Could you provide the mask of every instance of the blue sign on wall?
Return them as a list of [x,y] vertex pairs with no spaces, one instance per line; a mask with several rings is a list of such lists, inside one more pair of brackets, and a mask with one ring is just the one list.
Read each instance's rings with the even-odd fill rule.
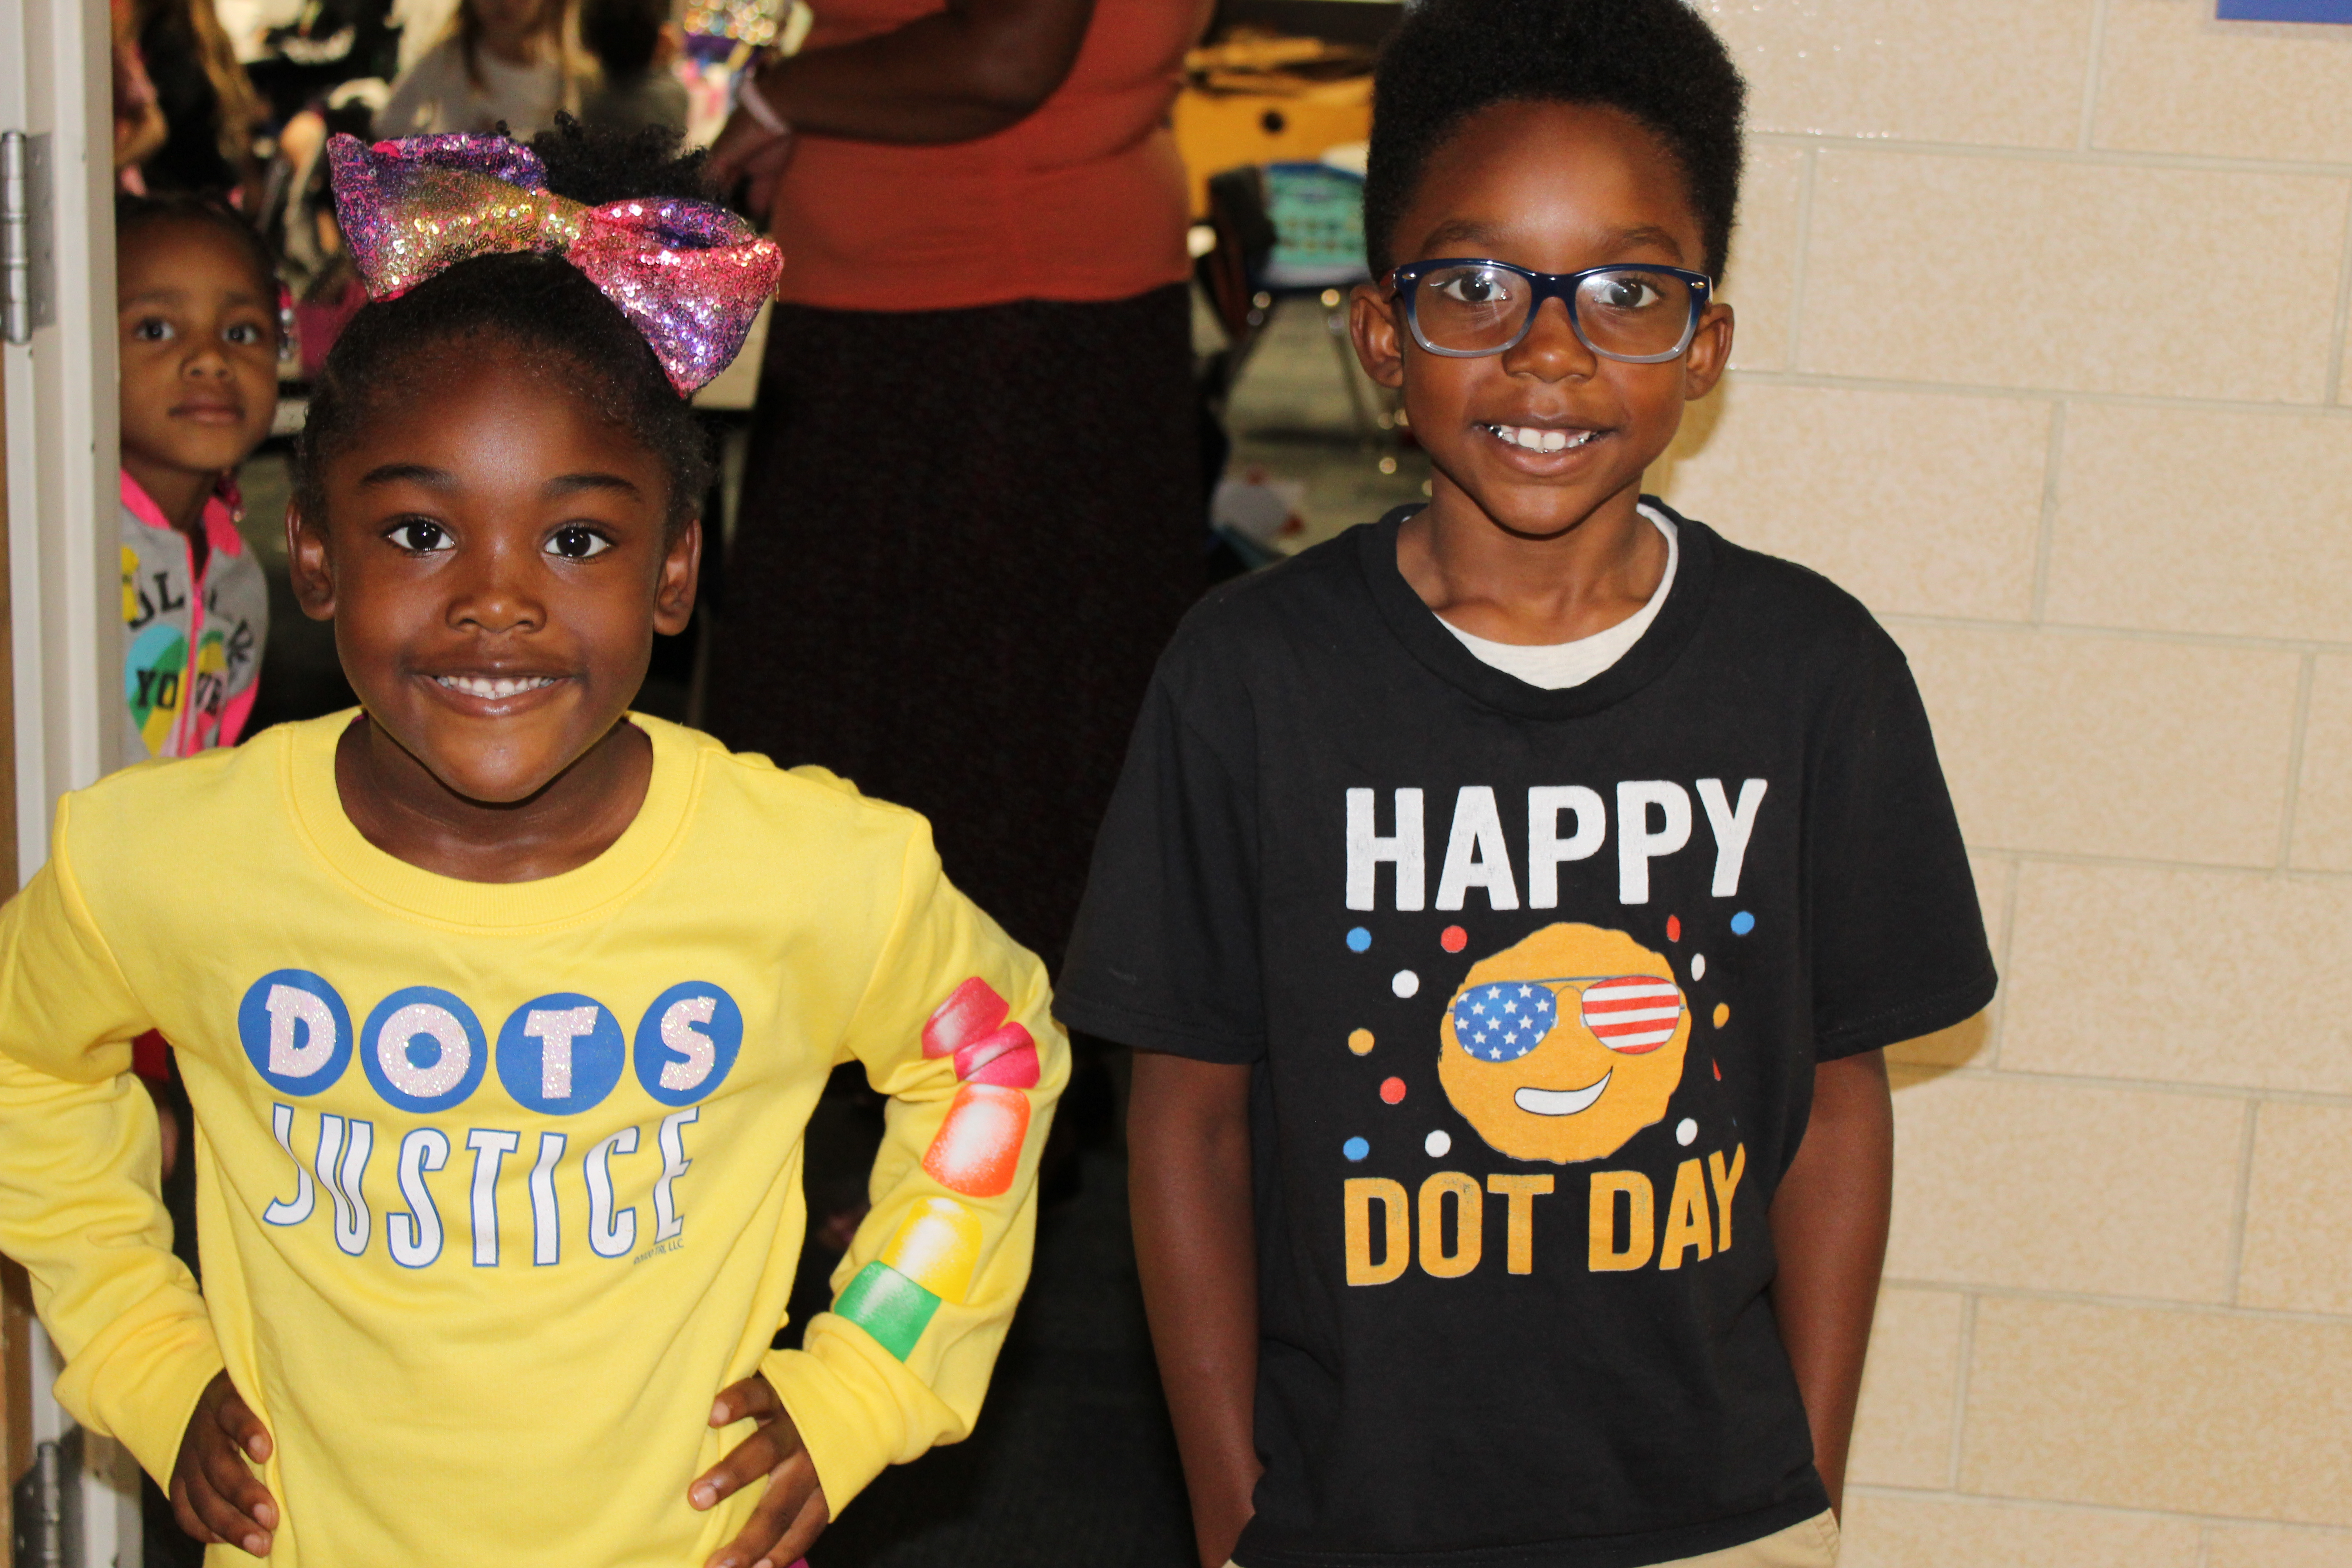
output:
[[2264,21],[2352,24],[2352,0],[2219,0],[2218,19]]

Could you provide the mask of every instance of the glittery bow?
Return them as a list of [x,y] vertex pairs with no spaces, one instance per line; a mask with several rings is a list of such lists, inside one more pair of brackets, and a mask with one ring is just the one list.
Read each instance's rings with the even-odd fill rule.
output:
[[557,252],[586,276],[641,331],[681,395],[689,394],[717,375],[739,353],[760,305],[774,289],[782,266],[781,251],[741,218],[710,204],[674,198],[631,199],[593,206],[549,192],[543,164],[529,147],[495,134],[438,134],[365,144],[347,134],[333,137],[328,149],[341,226],[371,300],[393,299],[457,262],[489,254],[536,251]]

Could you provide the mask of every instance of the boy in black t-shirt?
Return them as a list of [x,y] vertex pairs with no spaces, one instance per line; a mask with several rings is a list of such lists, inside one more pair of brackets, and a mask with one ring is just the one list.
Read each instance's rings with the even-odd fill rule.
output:
[[1885,1244],[1893,1145],[1884,1047],[1962,1021],[1996,986],[1966,860],[1923,710],[1901,653],[1857,602],[1812,573],[1742,549],[1640,494],[1642,476],[1726,364],[1733,316],[1714,296],[1737,202],[1742,85],[1717,40],[1682,0],[1423,0],[1402,23],[1380,66],[1365,225],[1376,274],[1351,304],[1356,350],[1374,377],[1397,387],[1436,468],[1433,500],[1228,586],[1196,610],[1163,659],[1103,835],[1058,997],[1068,1025],[1137,1047],[1130,1131],[1138,1257],[1206,1568],[1825,1568]]

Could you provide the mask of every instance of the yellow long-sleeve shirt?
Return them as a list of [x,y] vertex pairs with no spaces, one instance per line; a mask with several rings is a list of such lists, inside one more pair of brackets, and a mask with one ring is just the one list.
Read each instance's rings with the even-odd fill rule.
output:
[[[1036,1157],[1068,1064],[1040,964],[944,880],[924,821],[815,773],[782,772],[689,731],[640,718],[655,753],[646,801],[621,838],[588,866],[536,882],[479,885],[431,875],[371,847],[341,812],[332,772],[342,716],[269,731],[239,751],[128,770],[63,804],[51,861],[0,915],[0,1247],[29,1267],[41,1315],[68,1360],[58,1391],[68,1408],[166,1479],[199,1391],[224,1366],[277,1439],[264,1477],[284,1510],[270,1563],[341,1568],[430,1563],[696,1564],[740,1529],[757,1488],[703,1515],[686,1503],[688,1483],[749,1432],[706,1426],[716,1391],[760,1370],[782,1394],[836,1512],[882,1468],[968,1432],[1031,1259]],[[855,1058],[891,1102],[868,1215],[802,1351],[772,1352],[803,1238],[802,1132],[831,1068]],[[131,1040],[152,1026],[175,1043],[194,1110],[204,1297],[168,1250],[152,1109],[127,1074]]]

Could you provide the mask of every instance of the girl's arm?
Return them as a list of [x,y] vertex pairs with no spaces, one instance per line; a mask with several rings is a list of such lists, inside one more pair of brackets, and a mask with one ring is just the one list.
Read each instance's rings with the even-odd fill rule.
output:
[[1893,1167],[1893,1110],[1883,1052],[1873,1050],[1817,1066],[1810,1124],[1798,1154],[1780,1184],[1769,1215],[1779,1262],[1772,1292],[1779,1325],[1811,1428],[1816,1463],[1833,1508],[1840,1510],[1850,1440],[1887,1239]]
[[194,1278],[171,1252],[172,1225],[159,1195],[159,1126],[153,1103],[131,1073],[131,1041],[154,1024],[118,967],[70,868],[69,803],[61,808],[52,858],[0,912],[0,1248],[28,1269],[43,1322],[66,1359],[56,1394],[83,1426],[120,1439],[159,1482],[173,1478],[194,1409],[225,1364]]
[[1257,1357],[1257,1298],[1249,1123],[1250,1068],[1137,1050],[1128,1128],[1134,1238],[1147,1312],[1190,1494],[1202,1568],[1223,1568],[1251,1514],[1254,1488],[1261,1468],[1254,1444],[1254,1403]]

